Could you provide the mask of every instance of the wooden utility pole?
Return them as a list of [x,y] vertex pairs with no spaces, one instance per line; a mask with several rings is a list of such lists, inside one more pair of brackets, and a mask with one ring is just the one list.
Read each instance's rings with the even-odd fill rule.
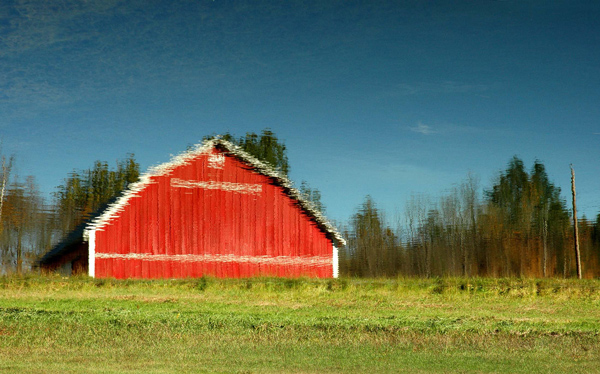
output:
[[581,261],[579,245],[578,236],[578,226],[576,204],[576,198],[575,179],[575,175],[572,163],[571,166],[571,180],[572,194],[573,214],[574,236],[575,250],[577,273],[578,278],[582,279]]

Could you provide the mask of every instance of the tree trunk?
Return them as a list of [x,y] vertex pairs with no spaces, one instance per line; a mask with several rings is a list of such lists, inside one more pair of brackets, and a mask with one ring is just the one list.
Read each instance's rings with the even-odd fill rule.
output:
[[548,255],[547,250],[547,221],[548,220],[544,219],[543,226],[543,277],[547,277],[547,259]]
[[22,264],[23,260],[22,259],[22,231],[23,230],[19,229],[17,235],[16,259],[16,271],[18,275],[22,274]]

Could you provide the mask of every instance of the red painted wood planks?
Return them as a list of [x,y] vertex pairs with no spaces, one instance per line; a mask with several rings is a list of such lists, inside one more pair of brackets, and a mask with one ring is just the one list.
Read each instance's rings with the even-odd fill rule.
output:
[[[223,163],[207,162],[208,157],[218,157],[222,152],[215,150],[209,155],[201,155],[161,176],[157,176],[133,199],[96,236],[96,254],[137,254],[141,257],[96,258],[96,276],[124,278],[132,277],[145,278],[198,277],[204,275],[227,277],[244,277],[262,275],[331,277],[333,273],[332,264],[332,244],[309,216],[268,177],[250,170],[246,164],[231,156],[223,156]],[[231,256],[232,260],[198,260],[202,255]],[[300,259],[295,262],[289,259]]]

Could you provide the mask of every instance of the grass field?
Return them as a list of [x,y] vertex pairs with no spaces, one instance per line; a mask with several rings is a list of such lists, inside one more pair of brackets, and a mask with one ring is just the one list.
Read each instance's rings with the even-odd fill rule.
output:
[[500,279],[407,279],[385,280],[344,279],[336,280],[288,279],[212,279],[148,281],[125,281],[35,276],[37,277],[0,277],[0,372],[5,373],[106,373],[222,372],[227,373],[419,373],[442,372],[480,373],[600,373],[600,281]]

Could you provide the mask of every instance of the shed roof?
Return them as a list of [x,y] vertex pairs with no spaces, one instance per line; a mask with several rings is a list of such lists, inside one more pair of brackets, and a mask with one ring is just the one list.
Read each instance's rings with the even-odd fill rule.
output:
[[68,253],[72,250],[72,245],[81,242],[83,233],[87,222],[83,222],[76,227],[68,234],[57,244],[34,263],[34,268],[44,264],[52,263],[53,259],[64,255]]
[[98,209],[87,216],[83,222],[78,225],[58,242],[54,247],[47,252],[39,259],[35,262],[34,266],[38,266],[50,263],[56,258],[67,254],[73,249],[73,245],[81,242],[83,238],[84,232],[88,224],[90,224],[94,218],[100,215],[111,203],[115,201],[115,197],[108,202],[104,204]]

